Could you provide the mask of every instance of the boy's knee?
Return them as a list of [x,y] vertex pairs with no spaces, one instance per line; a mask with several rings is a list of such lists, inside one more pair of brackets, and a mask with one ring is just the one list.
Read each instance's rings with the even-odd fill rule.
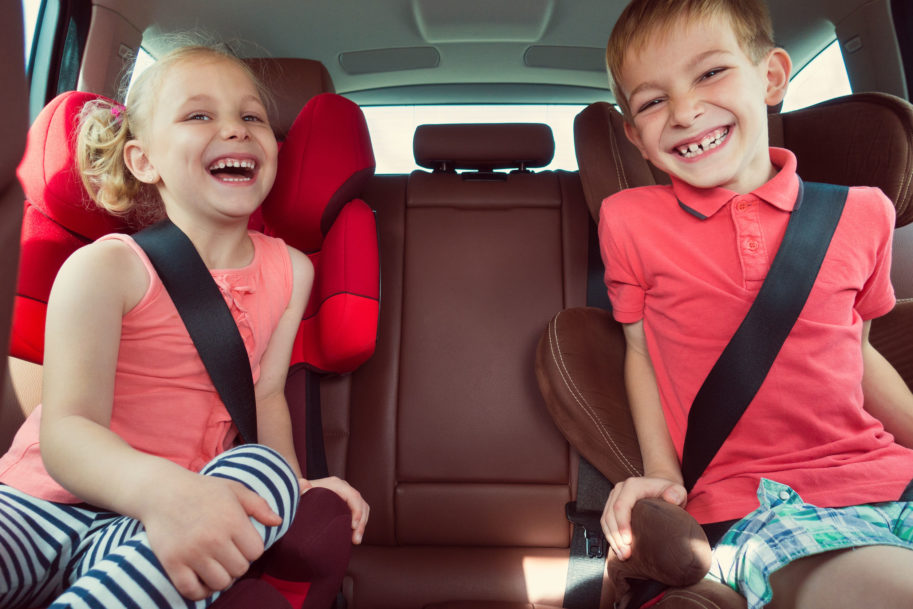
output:
[[769,606],[775,609],[789,609],[795,607],[806,609],[829,609],[865,607],[870,609],[893,608],[903,606],[913,595],[913,550],[894,546],[873,545],[854,549],[840,550],[801,559],[788,565],[771,576],[773,599]]

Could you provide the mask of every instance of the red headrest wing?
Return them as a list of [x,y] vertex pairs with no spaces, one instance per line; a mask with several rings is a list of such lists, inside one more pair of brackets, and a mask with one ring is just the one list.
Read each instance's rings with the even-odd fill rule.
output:
[[26,197],[21,240],[20,267],[11,334],[10,355],[40,363],[43,359],[44,325],[48,297],[55,277],[61,265],[73,251],[105,234],[127,229],[120,219],[96,207],[85,191],[76,168],[74,147],[79,115],[86,101],[98,99],[98,95],[81,92],[67,92],[55,98],[41,112],[29,130],[26,151],[17,172]]
[[292,363],[303,363],[319,371],[342,373],[353,371],[372,354],[375,348],[379,307],[379,262],[376,224],[373,212],[365,203],[357,199],[364,185],[374,172],[374,157],[364,116],[356,104],[338,95],[327,93],[312,98],[300,112],[280,150],[276,183],[262,207],[266,232],[281,237],[289,244],[309,254],[315,266],[315,281],[293,355]]
[[357,197],[366,181],[373,175],[375,163],[366,122],[360,108],[348,99],[332,93],[325,93],[312,98],[305,106],[293,124],[280,151],[276,181],[262,208],[267,231],[282,238],[293,247],[309,253],[319,250],[325,236],[344,204]]

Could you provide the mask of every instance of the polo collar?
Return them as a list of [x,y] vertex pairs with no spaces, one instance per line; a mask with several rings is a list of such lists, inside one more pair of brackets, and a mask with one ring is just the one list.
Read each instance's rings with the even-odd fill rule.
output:
[[785,212],[793,211],[799,191],[799,179],[796,172],[797,163],[795,155],[787,149],[771,147],[769,151],[772,164],[779,169],[776,175],[767,182],[748,195],[742,195],[724,188],[696,188],[671,175],[673,191],[677,198],[680,206],[689,213],[703,220],[715,214],[729,202],[739,197],[753,197],[764,201]]

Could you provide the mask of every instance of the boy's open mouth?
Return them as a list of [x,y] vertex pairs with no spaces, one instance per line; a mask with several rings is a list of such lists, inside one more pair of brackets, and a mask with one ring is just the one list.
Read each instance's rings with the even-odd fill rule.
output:
[[252,180],[255,174],[256,164],[253,160],[245,159],[221,158],[211,164],[208,169],[211,174],[219,180],[225,182],[246,182]]
[[675,147],[678,154],[685,158],[693,158],[702,154],[720,145],[728,136],[730,129],[729,127],[723,127],[707,135],[699,141],[692,142],[686,145]]

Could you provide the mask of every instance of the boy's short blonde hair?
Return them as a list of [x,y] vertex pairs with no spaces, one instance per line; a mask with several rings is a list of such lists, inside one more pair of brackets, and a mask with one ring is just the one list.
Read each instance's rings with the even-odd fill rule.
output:
[[632,0],[619,17],[611,33],[606,50],[606,61],[611,89],[627,120],[631,118],[630,109],[618,83],[627,53],[641,51],[651,35],[667,33],[687,19],[704,19],[716,16],[726,16],[731,23],[738,43],[752,62],[758,63],[776,46],[773,37],[773,27],[767,7],[763,0]]

